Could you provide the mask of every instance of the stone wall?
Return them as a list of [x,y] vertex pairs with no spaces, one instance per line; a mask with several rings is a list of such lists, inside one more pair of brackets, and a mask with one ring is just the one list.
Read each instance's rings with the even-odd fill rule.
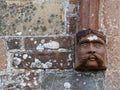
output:
[[120,50],[120,46],[119,48],[120,43],[119,39],[120,35],[120,30],[119,32],[120,24],[120,18],[119,13],[120,15],[119,9],[120,11],[120,5],[119,7],[120,1],[118,0],[101,0],[100,15],[100,25],[99,23],[101,30],[102,30],[106,33],[107,39],[107,46],[108,44],[107,48],[108,52],[107,50],[107,57],[108,63],[107,68],[108,68],[105,74],[106,78],[106,90],[119,90],[120,88],[120,64],[119,60],[120,56],[119,52]]
[[[0,3],[0,43],[1,48],[0,51],[0,85],[0,90],[34,90],[51,90],[58,90],[56,86],[51,86],[52,83],[54,83],[53,80],[58,77],[62,86],[63,87],[59,87],[59,90],[61,90],[70,85],[65,78],[61,83],[62,77],[61,77],[62,73],[66,78],[68,74],[63,74],[65,71],[73,70],[74,54],[74,35],[76,28],[76,23],[78,3],[77,0],[75,1],[63,0],[1,0]],[[58,74],[56,73],[60,73],[60,75]],[[65,82],[65,87],[64,85]],[[55,84],[58,85],[60,84]]]
[[99,24],[100,30],[106,34],[108,47],[107,46],[108,53],[107,51],[108,68],[106,72],[101,71],[95,72],[76,72],[74,69],[74,60],[75,62],[74,53],[74,47],[75,49],[74,38],[75,34],[78,29],[80,0],[0,0],[0,47],[1,45],[0,52],[0,90],[119,90],[119,84],[120,80],[119,71],[119,30],[118,32],[119,24],[119,9],[120,9],[119,5],[120,1],[118,0],[100,0],[99,15]]

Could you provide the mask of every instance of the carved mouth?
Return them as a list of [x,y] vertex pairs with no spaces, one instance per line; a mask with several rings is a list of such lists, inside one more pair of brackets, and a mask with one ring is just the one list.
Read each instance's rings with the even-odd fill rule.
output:
[[90,58],[89,61],[96,61],[96,59],[94,58]]
[[96,57],[92,55],[91,54],[88,58],[89,61],[96,61]]

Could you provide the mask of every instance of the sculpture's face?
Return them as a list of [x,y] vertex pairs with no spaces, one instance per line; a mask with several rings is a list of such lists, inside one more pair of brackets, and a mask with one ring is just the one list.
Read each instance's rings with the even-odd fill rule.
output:
[[84,69],[83,70],[85,69],[86,70],[95,70],[102,69],[106,69],[105,65],[106,59],[106,45],[104,41],[105,40],[103,40],[99,37],[93,34],[88,34],[88,35],[79,40],[76,51],[77,51],[77,65],[76,69],[80,70]]

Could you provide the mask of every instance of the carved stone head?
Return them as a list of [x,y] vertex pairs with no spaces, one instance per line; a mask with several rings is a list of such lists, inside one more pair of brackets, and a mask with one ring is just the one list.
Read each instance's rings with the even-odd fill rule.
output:
[[79,31],[76,35],[76,46],[75,53],[76,55],[75,68],[77,71],[92,70],[105,70],[106,68],[106,37],[103,35],[104,34],[96,30],[92,30],[88,29],[89,30],[85,30]]

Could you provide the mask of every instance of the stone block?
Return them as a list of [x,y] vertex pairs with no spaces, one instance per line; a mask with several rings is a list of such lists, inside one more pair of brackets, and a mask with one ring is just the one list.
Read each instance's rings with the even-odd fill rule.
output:
[[79,4],[78,0],[69,0],[69,4],[66,4],[66,12],[67,16],[66,14],[67,20],[67,21],[66,25],[67,23],[66,27],[68,27],[66,29],[69,34],[75,34],[77,27],[78,13],[79,13],[78,10]]
[[73,57],[71,52],[52,52],[48,51],[50,52],[17,52],[14,54],[13,61],[13,66],[16,68],[21,69],[19,68],[24,69],[69,69],[73,67]]
[[69,33],[71,33],[75,34],[77,25],[76,26],[77,22],[76,24],[77,20],[77,17],[69,17]]
[[[119,17],[120,13],[120,12],[117,12],[120,10],[120,6],[119,5],[120,1],[118,0],[112,0],[110,1],[105,1],[104,4],[104,9],[103,7],[104,12],[103,10],[104,16],[103,14],[104,19],[104,23],[105,27],[107,30],[107,35],[111,36],[111,35],[115,36],[119,36],[120,34],[119,27],[120,29],[120,18],[119,20],[120,16]],[[113,10],[114,12],[115,13],[112,12]]]
[[40,79],[39,73],[33,72],[26,72],[24,73],[19,73],[13,76],[13,80],[16,81],[16,85],[15,89],[19,88],[20,89],[27,90],[31,90],[40,88],[40,83],[39,79],[40,81],[39,77]]
[[9,50],[16,49],[20,49],[22,45],[22,43],[20,42],[22,42],[21,38],[10,38],[6,40],[7,42],[8,48]]
[[116,70],[112,71],[114,70],[110,70],[106,72],[106,90],[119,90],[120,89],[120,85],[119,87],[120,84],[119,85],[120,80],[120,72],[118,70],[114,71]]
[[65,22],[64,15],[64,0],[41,0],[43,1],[35,0],[25,0],[21,1],[17,0],[7,0],[5,1],[0,1],[0,6],[4,9],[0,9],[1,14],[0,15],[1,26],[0,29],[0,35],[13,35],[18,36],[29,35],[52,34],[61,34],[65,32],[65,27],[64,20]]
[[120,56],[119,51],[120,53],[120,49],[119,46],[120,48],[119,44],[120,46],[120,41],[119,40],[120,36],[116,36],[112,37],[108,37],[108,41],[107,50],[108,51],[107,54],[108,68],[110,70],[119,70],[120,68],[119,58]]
[[[44,77],[42,85],[41,84],[42,88],[46,89],[44,90],[49,90],[51,88],[53,90],[104,90],[104,86],[103,86],[104,84],[104,79],[103,74],[99,73],[99,75],[99,76],[97,76],[98,73],[94,74],[96,73],[89,73],[91,72],[85,73],[86,72],[81,73],[65,72],[61,73],[46,73]],[[99,77],[101,76],[102,77],[101,80],[99,80],[99,82],[101,81],[101,83],[99,85],[102,86],[102,88],[98,86],[98,82],[97,78],[95,77]]]
[[41,82],[42,80],[41,79],[43,75],[43,71],[41,70],[37,70],[39,71],[28,71],[24,72],[14,73],[12,71],[12,74],[6,74],[0,75],[0,81],[1,85],[0,83],[0,89],[3,90],[1,89],[8,90],[40,90],[41,88]]
[[25,38],[24,45],[26,50],[32,50],[43,51],[47,49],[48,51],[48,49],[57,50],[61,48],[64,49],[72,50],[73,48],[73,43],[74,43],[72,39],[72,37],[68,36],[65,36],[61,37],[29,37]]
[[7,59],[6,50],[5,43],[3,39],[0,39],[0,48],[1,46],[0,51],[0,70],[6,69],[7,67]]
[[69,0],[70,4],[78,4],[78,0]]
[[[103,28],[103,30],[105,33],[107,37],[107,47],[108,47],[107,51],[109,52],[107,52],[108,68],[106,74],[106,90],[119,90],[120,88],[120,83],[119,85],[120,79],[119,73],[120,65],[119,61],[120,55],[120,47],[119,49],[120,45],[120,40],[119,42],[120,34],[120,29],[119,31],[120,25],[120,18],[119,20],[120,16],[119,17],[120,13],[120,12],[118,12],[120,9],[120,1],[118,0],[103,0],[101,1],[102,7],[99,8],[103,9],[102,12],[99,13],[102,13],[101,18],[103,21],[103,23],[101,23],[101,28]],[[105,30],[107,31],[104,31]]]

